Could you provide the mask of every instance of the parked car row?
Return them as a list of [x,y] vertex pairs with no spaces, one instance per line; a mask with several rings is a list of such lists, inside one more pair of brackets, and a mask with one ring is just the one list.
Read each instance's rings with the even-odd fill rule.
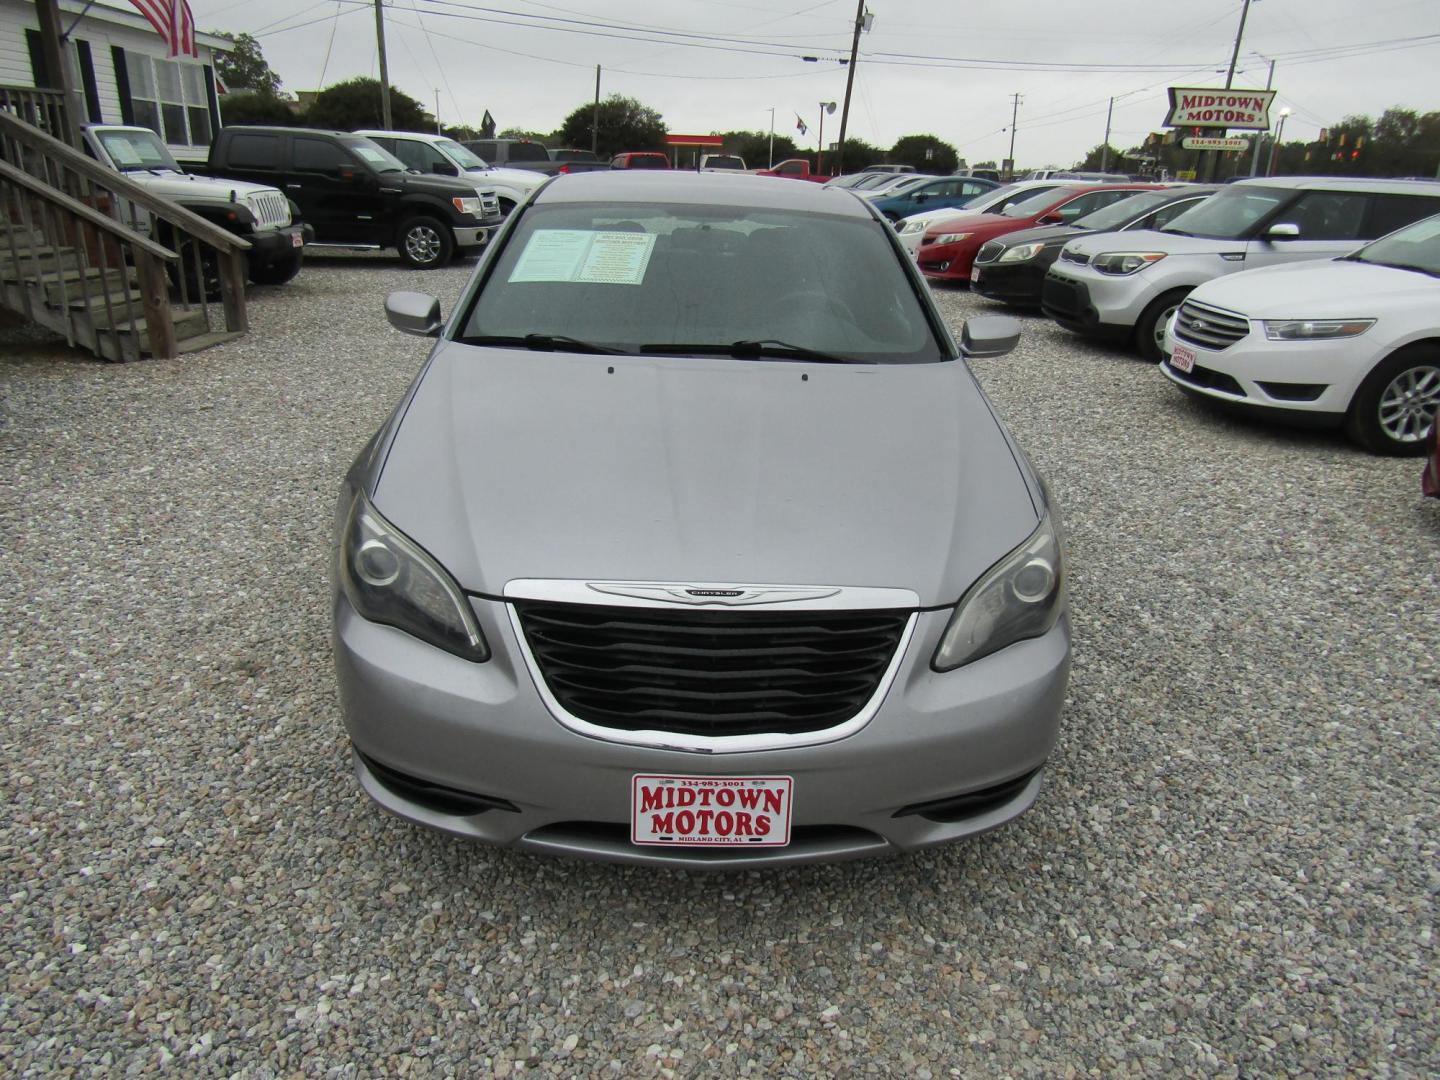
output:
[[[1241,411],[1313,426],[1343,427],[1355,442],[1375,453],[1424,453],[1431,446],[1440,399],[1440,184],[1435,181],[1292,177],[1252,180],[1217,187],[1173,186],[1135,193],[1145,186],[1114,184],[1052,190],[996,213],[976,207],[903,226],[901,236],[931,282],[968,280],[978,294],[1018,307],[1037,307],[1069,331],[1130,345],[1184,391]],[[1065,221],[1065,210],[1088,205],[1089,215]],[[1013,228],[1015,219],[1040,228]],[[1104,209],[1092,203],[1119,199]]]

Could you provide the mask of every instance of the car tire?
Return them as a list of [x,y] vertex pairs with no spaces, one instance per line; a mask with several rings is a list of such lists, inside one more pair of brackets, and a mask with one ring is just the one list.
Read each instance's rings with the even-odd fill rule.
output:
[[1171,316],[1189,294],[1190,289],[1177,289],[1163,294],[1145,308],[1135,326],[1133,340],[1134,346],[1141,356],[1153,363],[1159,363],[1163,357],[1162,345],[1165,326]]
[[1428,450],[1430,433],[1440,401],[1440,345],[1421,343],[1403,348],[1389,355],[1372,370],[1357,390],[1346,416],[1346,432],[1353,441],[1374,454],[1418,456]]
[[303,262],[303,253],[298,251],[288,257],[260,266],[252,267],[249,272],[249,280],[256,285],[280,285],[291,281],[301,270]]
[[407,219],[400,227],[396,243],[401,259],[410,267],[416,269],[430,269],[446,265],[450,262],[454,251],[454,240],[450,227],[437,219],[426,214]]

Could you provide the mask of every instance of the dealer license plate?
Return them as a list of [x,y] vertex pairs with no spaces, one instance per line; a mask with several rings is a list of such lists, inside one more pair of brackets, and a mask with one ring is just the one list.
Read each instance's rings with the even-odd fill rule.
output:
[[302,233],[293,233],[291,236],[292,247],[298,248],[302,247],[304,242]]
[[1193,350],[1185,346],[1177,344],[1170,358],[1170,365],[1177,370],[1184,373],[1190,373],[1193,369],[1195,363],[1196,355]]
[[789,844],[793,801],[793,778],[784,776],[758,777],[716,777],[636,774],[632,778],[632,843],[645,845],[781,847]]
[[971,274],[971,280],[972,286],[979,283],[981,281],[982,269],[978,267],[973,267]]

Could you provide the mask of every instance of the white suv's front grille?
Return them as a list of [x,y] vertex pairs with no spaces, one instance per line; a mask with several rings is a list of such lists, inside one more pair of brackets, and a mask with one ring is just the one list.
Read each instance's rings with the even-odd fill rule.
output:
[[487,218],[499,214],[499,202],[496,193],[492,190],[476,189],[481,202],[482,216]]
[[245,204],[257,218],[258,224],[262,227],[281,227],[290,225],[289,205],[285,196],[277,191],[247,195],[244,200]]

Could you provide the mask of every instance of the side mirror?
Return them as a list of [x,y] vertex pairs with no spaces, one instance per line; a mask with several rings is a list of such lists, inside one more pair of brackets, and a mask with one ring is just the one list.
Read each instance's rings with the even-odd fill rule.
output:
[[417,336],[432,337],[438,336],[443,325],[440,303],[436,298],[427,294],[410,291],[393,291],[387,297],[385,303],[386,316],[391,325],[399,331]]
[[912,195],[912,200],[918,203],[923,203],[929,200],[930,196],[927,192],[917,192]]
[[1267,239],[1277,240],[1282,239],[1298,239],[1301,234],[1299,226],[1293,223],[1277,223],[1270,226],[1266,233]]
[[348,183],[353,182],[356,176],[356,170],[352,167],[347,165],[343,165],[338,167],[338,176],[340,181]]
[[457,166],[447,161],[436,161],[432,163],[432,173],[451,176],[458,176],[460,172]]
[[963,326],[961,337],[961,351],[966,359],[992,358],[1002,356],[1012,351],[1019,342],[1021,331],[1021,323],[1013,316],[985,315],[968,319]]

